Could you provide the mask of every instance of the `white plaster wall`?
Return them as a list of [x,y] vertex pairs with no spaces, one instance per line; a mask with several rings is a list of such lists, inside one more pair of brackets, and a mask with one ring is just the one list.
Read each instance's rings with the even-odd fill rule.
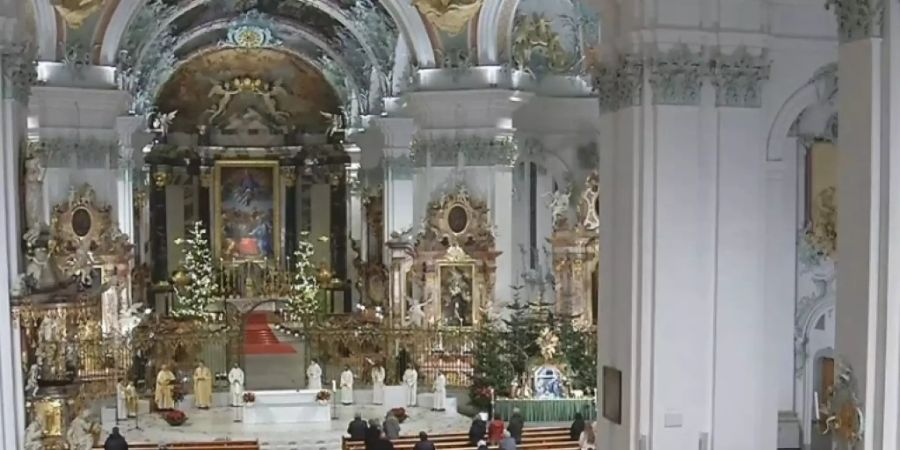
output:
[[95,191],[97,202],[102,205],[109,205],[112,209],[112,216],[116,217],[118,212],[117,203],[117,172],[112,169],[97,168],[87,169],[52,168],[46,169],[43,188],[45,193],[45,223],[50,223],[50,216],[54,207],[58,204],[67,201],[70,187],[80,188],[83,184],[89,184]]

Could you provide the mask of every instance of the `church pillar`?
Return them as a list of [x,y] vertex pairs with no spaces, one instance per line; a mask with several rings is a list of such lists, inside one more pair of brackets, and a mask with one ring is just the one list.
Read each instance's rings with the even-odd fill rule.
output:
[[[21,271],[20,194],[19,183],[21,167],[20,160],[20,144],[24,137],[26,107],[29,95],[29,88],[34,76],[31,54],[24,46],[10,45],[0,42],[0,179],[3,185],[3,193],[0,197],[0,214],[4,219],[0,221],[0,261],[0,448],[20,448],[25,424],[21,353],[21,344],[19,338],[19,325],[12,315],[10,292],[13,280]],[[0,16],[0,29],[14,30],[17,21]]]
[[[843,386],[838,377],[832,410],[846,406],[859,406],[865,419],[863,440],[847,448],[872,450],[898,448],[898,425],[900,421],[900,280],[900,234],[896,231],[900,216],[900,130],[897,126],[900,115],[900,91],[895,84],[900,72],[900,12],[897,2],[874,2],[877,6],[858,1],[835,2],[841,40],[838,55],[839,71],[838,90],[839,138],[837,249],[838,254],[835,350],[837,375],[850,369],[855,382]],[[852,429],[852,424],[844,423],[844,428],[835,432],[835,441],[840,442],[847,438],[842,431]],[[882,40],[879,9],[883,5],[886,35]]]
[[[384,242],[392,241],[392,234],[396,233],[401,234],[414,229],[416,225],[413,213],[414,198],[413,169],[410,154],[411,143],[415,127],[412,119],[399,117],[381,117],[373,119],[373,124],[379,131],[383,140],[381,144],[382,158],[384,170]],[[393,264],[390,252],[384,252],[384,264],[389,267]]]
[[134,185],[134,161],[135,149],[139,144],[140,137],[135,135],[145,127],[145,118],[137,116],[123,116],[116,119],[116,128],[119,138],[119,160],[116,184],[116,197],[117,205],[116,210],[119,229],[131,238],[133,243],[137,243],[134,238],[135,234],[133,189]]

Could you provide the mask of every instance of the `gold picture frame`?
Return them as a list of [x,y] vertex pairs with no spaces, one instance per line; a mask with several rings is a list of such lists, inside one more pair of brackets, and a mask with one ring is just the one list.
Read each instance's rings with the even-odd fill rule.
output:
[[[274,258],[275,262],[280,262],[282,257],[282,192],[280,166],[277,160],[228,160],[215,162],[213,174],[214,210],[214,256],[226,262],[237,263],[266,261]],[[226,222],[233,225],[242,222],[234,217],[225,217],[226,214],[243,218],[248,214],[254,216],[258,213],[263,214],[262,218],[252,217],[257,223],[254,231],[245,226],[238,231],[236,226],[226,231]],[[232,186],[237,176],[243,176],[248,185],[241,187],[242,193],[235,193]],[[270,196],[266,194],[265,184],[271,185]],[[257,230],[263,230],[261,237]],[[253,253],[254,246],[258,254]],[[263,206],[262,211],[256,206]],[[258,192],[252,192],[258,189],[263,189]],[[269,221],[267,214],[272,217]]]
[[[443,326],[466,327],[474,326],[477,322],[480,300],[476,278],[476,268],[473,263],[457,262],[455,263],[441,263],[438,267],[439,299],[436,318]],[[451,285],[453,284],[454,274],[458,274],[462,284],[463,294],[458,308],[454,307],[455,303]],[[460,318],[449,317],[450,311],[459,310]],[[462,321],[458,322],[461,317]]]

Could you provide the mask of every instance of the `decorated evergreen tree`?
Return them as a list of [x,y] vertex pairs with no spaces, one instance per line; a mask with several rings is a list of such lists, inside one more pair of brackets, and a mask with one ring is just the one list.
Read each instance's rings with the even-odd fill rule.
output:
[[300,320],[306,328],[315,320],[320,311],[321,305],[318,297],[319,287],[312,259],[314,252],[313,244],[304,239],[300,239],[293,255],[293,275],[289,300],[289,309],[294,319]]
[[470,397],[475,405],[483,409],[490,405],[490,388],[494,389],[497,396],[510,395],[510,386],[515,377],[512,367],[504,351],[498,351],[504,346],[504,335],[489,315],[485,314],[482,318],[482,325],[476,332],[473,353],[473,375],[470,387]]
[[540,351],[537,341],[541,331],[546,326],[543,321],[544,311],[541,305],[523,301],[519,293],[520,288],[514,287],[514,300],[512,304],[508,305],[509,315],[504,321],[506,330],[503,334],[503,341],[500,347],[509,356],[512,367],[516,376],[524,374],[530,367],[530,360],[539,355]]
[[570,381],[573,389],[583,390],[588,389],[595,390],[597,383],[597,369],[596,340],[588,327],[581,324],[571,318],[560,319],[558,330],[560,338],[560,346],[571,376]]
[[208,319],[212,316],[208,309],[209,305],[217,298],[220,292],[212,261],[211,253],[205,230],[202,222],[196,221],[186,238],[175,239],[175,244],[184,248],[183,269],[188,281],[182,285],[175,284],[176,301],[171,312],[175,318],[185,318]]

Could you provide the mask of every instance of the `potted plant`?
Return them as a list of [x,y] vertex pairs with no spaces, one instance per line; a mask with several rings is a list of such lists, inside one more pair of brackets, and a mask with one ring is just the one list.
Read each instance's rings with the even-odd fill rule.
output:
[[327,405],[330,400],[332,395],[331,391],[327,390],[321,390],[317,393],[316,400],[320,405],[325,405],[326,403]]
[[252,392],[245,392],[242,397],[245,404],[252,406],[255,402],[255,394]]
[[180,426],[186,422],[187,418],[186,414],[183,411],[175,409],[167,412],[163,414],[163,419],[171,426]]

